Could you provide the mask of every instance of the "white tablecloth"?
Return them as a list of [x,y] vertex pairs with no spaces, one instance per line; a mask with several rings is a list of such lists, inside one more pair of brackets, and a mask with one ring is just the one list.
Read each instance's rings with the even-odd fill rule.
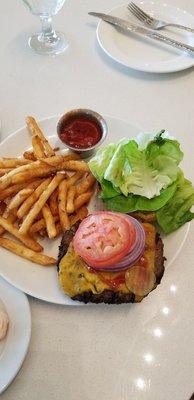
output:
[[[0,117],[2,125],[2,139],[22,126],[26,115],[34,115],[39,119],[60,113],[75,107],[88,107],[101,113],[111,115],[128,120],[149,130],[165,128],[174,133],[180,139],[184,136],[184,149],[186,154],[184,164],[188,177],[193,178],[193,146],[189,145],[193,141],[194,117],[194,79],[193,68],[176,74],[156,75],[137,72],[120,66],[109,59],[102,51],[98,45],[95,34],[97,21],[87,15],[88,10],[105,11],[123,2],[119,0],[67,0],[62,11],[55,17],[54,22],[57,28],[65,32],[70,42],[70,47],[64,54],[54,58],[44,57],[33,54],[27,46],[27,36],[39,27],[39,21],[29,13],[20,0],[7,0],[1,2],[0,24],[1,28],[0,53]],[[2,400],[33,400],[37,399],[58,400],[124,400],[129,399],[164,400],[161,391],[155,399],[151,386],[149,393],[141,392],[134,394],[129,384],[128,392],[119,391],[118,383],[122,385],[119,375],[125,367],[124,355],[128,353],[130,348],[130,338],[127,334],[128,329],[130,306],[118,307],[63,307],[45,303],[29,297],[32,314],[32,339],[26,359],[17,377],[2,396]],[[182,381],[177,381],[172,371],[172,387],[168,389],[172,396],[165,400],[174,399],[173,390],[179,384],[182,395],[175,400],[188,400],[194,386],[189,375],[183,391]],[[193,229],[183,250],[178,259],[179,264],[185,264],[184,254],[191,258],[192,249],[190,245]],[[171,4],[180,5],[194,14],[194,0],[171,0]],[[194,328],[190,327],[191,332],[194,337]],[[187,308],[188,319],[191,317]],[[183,369],[184,357],[181,364]]]

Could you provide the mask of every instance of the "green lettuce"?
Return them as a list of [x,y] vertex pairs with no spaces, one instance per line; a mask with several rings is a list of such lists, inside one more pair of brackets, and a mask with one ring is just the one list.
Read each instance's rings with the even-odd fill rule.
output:
[[130,150],[130,149],[134,147],[133,144],[137,145],[135,141],[132,140],[127,143],[120,143],[111,159],[109,164],[104,173],[104,178],[108,181],[110,181],[115,189],[120,191],[124,193],[126,195],[129,193],[123,189],[126,183],[127,178],[131,176],[132,172],[132,169],[127,159],[127,155]]
[[130,194],[126,197],[123,195],[121,195],[107,199],[104,200],[106,205],[107,209],[114,211],[126,213],[128,213],[136,211],[154,211],[158,210],[166,204],[172,197],[176,191],[177,186],[176,182],[167,188],[162,190],[160,195],[152,199],[148,199],[144,197],[131,194]]
[[139,134],[135,141],[126,139],[116,144],[111,144],[99,150],[89,163],[91,171],[101,185],[101,191],[100,196],[106,204],[107,209],[125,213],[130,213],[135,211],[156,212],[157,221],[165,233],[170,233],[194,218],[194,213],[190,210],[194,203],[194,189],[190,181],[186,180],[179,166],[183,156],[179,142],[169,136],[167,132],[161,131],[155,136],[152,134]]
[[194,204],[194,189],[190,181],[184,178],[184,174],[179,174],[179,177],[175,193],[171,198],[162,208],[158,210],[156,214],[158,223],[166,234],[174,231],[183,225],[187,222],[192,220],[194,217],[194,213],[190,211],[191,208]]
[[166,130],[161,130],[158,134],[154,133],[140,132],[135,139],[138,144],[139,150],[144,150],[150,142],[157,140],[169,139],[174,140],[175,138],[169,134]]
[[[181,152],[179,143],[175,140],[168,139],[163,137],[163,131],[147,144],[146,149],[140,150],[135,140],[122,141],[115,148],[115,145],[110,145],[98,151],[96,155],[91,160],[89,164],[91,171],[100,183],[104,182],[105,189],[107,180],[111,183],[114,190],[114,196],[116,196],[116,192],[124,194],[126,197],[130,194],[142,196],[151,199],[160,195],[161,190],[166,188],[176,181],[178,173],[178,166],[184,154]],[[106,198],[106,193],[102,193],[102,198]]]
[[96,154],[89,162],[89,166],[92,173],[95,177],[101,184],[102,180],[103,182],[104,174],[117,148],[117,145],[115,144],[110,144],[105,147],[99,149]]
[[120,192],[119,190],[115,190],[112,185],[111,182],[108,181],[104,179],[103,178],[101,182],[101,186],[102,192],[101,190],[100,197],[103,199],[107,199],[112,198],[119,195],[117,194],[120,194]]

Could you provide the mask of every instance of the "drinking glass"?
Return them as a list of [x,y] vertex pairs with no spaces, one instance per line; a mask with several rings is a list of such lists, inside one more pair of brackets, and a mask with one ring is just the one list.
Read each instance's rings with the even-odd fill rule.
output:
[[57,14],[59,10],[63,7],[65,0],[23,0],[24,3],[28,8],[32,14],[39,17],[41,21],[42,29],[40,33],[35,34],[30,37],[28,42],[30,47],[31,48],[40,54],[50,54],[54,55],[64,52],[68,45],[68,42],[64,34],[60,32],[54,30],[52,26],[52,17]]

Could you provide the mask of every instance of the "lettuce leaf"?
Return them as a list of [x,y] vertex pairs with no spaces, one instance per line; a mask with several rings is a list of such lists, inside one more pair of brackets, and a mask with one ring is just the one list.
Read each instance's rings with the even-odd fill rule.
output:
[[102,190],[100,194],[100,198],[105,199],[114,198],[112,197],[118,196],[119,193],[120,195],[120,191],[114,189],[112,183],[108,181],[103,178],[101,182],[101,188]]
[[119,190],[126,196],[131,193],[145,197],[149,199],[159,196],[162,189],[166,188],[170,185],[177,179],[178,169],[178,165],[182,158],[183,154],[180,149],[180,145],[177,141],[163,138],[161,132],[155,139],[149,143],[145,150],[139,150],[138,145],[134,139],[127,142],[129,143],[120,144],[110,160],[109,164],[104,173],[104,178],[113,184],[114,189]]
[[190,181],[186,180],[179,166],[183,156],[179,142],[170,137],[168,133],[162,131],[155,135],[151,135],[140,134],[135,141],[126,139],[121,141],[117,144],[111,144],[99,150],[89,163],[91,171],[101,185],[102,190],[100,196],[105,203],[107,208],[111,210],[126,213],[137,211],[156,211],[157,221],[165,233],[170,233],[194,218],[194,213],[190,210],[194,203],[194,189]]
[[126,195],[128,194],[128,191],[122,190],[123,187],[126,183],[127,178],[131,176],[132,170],[130,165],[127,160],[127,155],[130,150],[130,148],[132,152],[137,146],[136,142],[132,140],[127,143],[122,144],[122,142],[118,145],[116,150],[110,161],[110,162],[104,174],[104,178],[112,183],[114,188],[122,192]]
[[137,211],[154,211],[158,210],[166,204],[172,197],[176,191],[177,186],[175,181],[171,186],[163,190],[162,190],[160,195],[152,199],[148,199],[144,197],[130,194],[126,197],[124,195],[120,195],[115,197],[109,198],[104,199],[107,209],[114,211],[126,213]]
[[101,184],[102,180],[103,182],[104,174],[117,148],[117,145],[115,144],[110,144],[103,148],[100,148],[95,155],[89,162],[89,166],[92,173],[95,177]]
[[[96,155],[89,161],[89,166],[93,174],[102,185],[103,192],[102,198],[117,196],[116,193],[121,193],[127,196],[130,194],[139,195],[151,199],[160,195],[161,190],[166,188],[172,184],[177,178],[178,170],[178,165],[183,157],[183,153],[181,152],[179,143],[175,140],[167,138],[170,135],[162,131],[153,138],[153,134],[149,135],[142,134],[137,141],[133,140],[124,139],[117,144],[111,144],[97,151]],[[110,182],[109,186],[106,181]]]
[[138,145],[139,150],[144,150],[150,142],[159,138],[165,139],[169,139],[174,140],[175,138],[171,135],[170,135],[168,131],[164,130],[162,130],[157,134],[152,132],[152,133],[141,132],[137,135],[136,139],[135,139]]
[[190,211],[191,208],[194,204],[194,189],[190,181],[184,178],[183,174],[179,174],[178,184],[176,190],[174,194],[171,198],[162,208],[158,210],[156,214],[158,223],[166,234],[174,231],[183,225],[187,222],[190,221],[194,218],[194,213]]
[[176,140],[167,139],[163,137],[163,131],[162,131],[156,135],[154,140],[150,142],[147,146],[145,150],[147,158],[152,160],[152,161],[156,160],[159,156],[167,157],[170,159],[177,165],[182,161],[183,157],[183,153],[180,149],[180,145],[178,141]]

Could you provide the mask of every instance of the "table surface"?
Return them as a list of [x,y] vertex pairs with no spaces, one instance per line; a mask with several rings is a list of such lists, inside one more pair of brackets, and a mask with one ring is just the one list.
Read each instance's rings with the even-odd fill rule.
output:
[[[98,46],[95,35],[96,21],[87,15],[88,10],[105,11],[121,3],[121,0],[83,0],[67,0],[62,11],[55,17],[54,24],[61,30],[65,32],[71,45],[64,54],[55,58],[44,57],[33,54],[27,46],[27,36],[38,28],[39,21],[28,12],[20,0],[7,0],[1,3],[0,23],[1,27],[0,56],[0,112],[2,139],[24,125],[24,117],[29,114],[41,119],[79,106],[94,109],[101,113],[123,118],[148,130],[166,128],[181,138],[183,135],[187,144],[193,135],[194,93],[194,79],[193,68],[182,72],[165,75],[156,75],[137,72],[120,66],[109,59]],[[32,314],[32,339],[26,359],[19,373],[14,381],[2,396],[2,400],[32,400],[39,398],[50,400],[56,399],[83,400],[127,400],[128,396],[121,397],[118,393],[116,366],[120,368],[119,350],[122,355],[125,348],[130,344],[122,334],[122,347],[118,345],[122,326],[126,333],[129,322],[129,307],[87,307],[64,307],[45,303],[29,297]],[[171,0],[171,5],[180,5],[194,14],[194,0]],[[187,147],[187,156],[184,162],[188,177],[192,177],[192,148]],[[189,378],[181,399],[187,400],[193,391],[194,385]],[[136,399],[163,400],[162,394],[158,395],[158,399],[153,398],[151,391],[150,397],[137,395],[130,398]],[[184,254],[179,254],[178,263],[184,265]],[[187,242],[184,248],[188,255],[191,250]],[[173,381],[171,390],[179,383]],[[194,230],[190,231],[190,239]]]

